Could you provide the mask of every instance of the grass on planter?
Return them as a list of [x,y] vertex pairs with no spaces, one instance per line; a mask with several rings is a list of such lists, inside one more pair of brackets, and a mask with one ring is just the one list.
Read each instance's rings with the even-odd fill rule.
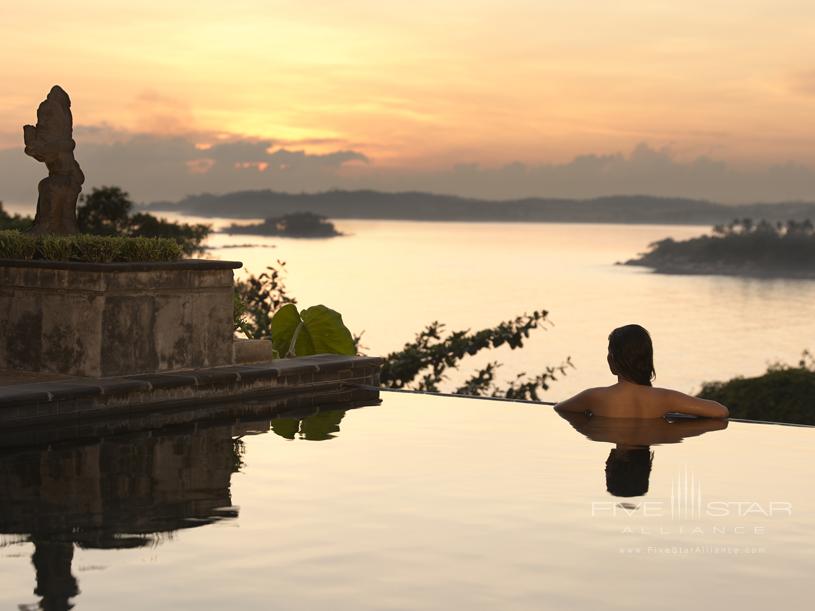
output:
[[153,262],[174,261],[180,259],[184,253],[175,240],[167,238],[117,237],[100,236],[81,234],[69,236],[33,235],[13,230],[0,231],[0,258],[31,260],[69,261],[100,263],[117,262]]

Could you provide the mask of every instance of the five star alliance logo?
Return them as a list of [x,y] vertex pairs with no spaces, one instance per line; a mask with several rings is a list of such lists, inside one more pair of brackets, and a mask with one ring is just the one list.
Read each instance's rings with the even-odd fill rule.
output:
[[608,516],[615,517],[666,518],[677,521],[688,522],[706,522],[726,518],[758,519],[792,515],[792,502],[776,500],[709,499],[703,495],[702,481],[686,465],[671,478],[670,491],[666,498],[644,498],[637,502],[620,502],[613,500],[592,501],[591,513],[593,517]]
[[671,480],[670,499],[670,519],[700,520],[703,516],[703,505],[701,482],[694,476],[693,472],[689,472],[686,464],[684,471],[676,474]]

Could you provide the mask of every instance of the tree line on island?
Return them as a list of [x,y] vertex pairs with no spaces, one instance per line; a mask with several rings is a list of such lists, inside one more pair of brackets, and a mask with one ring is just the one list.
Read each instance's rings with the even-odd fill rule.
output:
[[809,218],[802,221],[791,220],[772,222],[765,220],[755,221],[749,217],[714,226],[712,234],[679,241],[668,238],[650,244],[649,250],[638,257],[625,262],[626,265],[645,266],[659,273],[674,274],[707,274],[815,278],[815,228]]
[[222,231],[228,234],[246,234],[272,236],[300,238],[322,238],[340,236],[344,234],[336,230],[334,225],[324,217],[310,212],[293,212],[277,217],[266,218],[262,223],[244,225],[232,224]]

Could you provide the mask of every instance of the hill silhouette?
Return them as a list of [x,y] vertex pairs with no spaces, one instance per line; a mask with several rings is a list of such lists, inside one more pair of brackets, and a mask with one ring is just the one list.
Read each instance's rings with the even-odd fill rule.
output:
[[793,202],[727,205],[701,200],[644,196],[613,196],[582,200],[534,198],[495,201],[419,192],[392,193],[369,190],[346,191],[342,190],[296,194],[265,190],[252,190],[217,195],[213,194],[191,195],[177,202],[156,202],[145,207],[149,210],[178,212],[202,217],[257,218],[276,217],[298,212],[310,212],[333,219],[369,219],[500,222],[559,222],[647,224],[693,224],[708,225],[728,222],[735,217],[763,218],[771,221],[802,220],[815,217],[815,203]]

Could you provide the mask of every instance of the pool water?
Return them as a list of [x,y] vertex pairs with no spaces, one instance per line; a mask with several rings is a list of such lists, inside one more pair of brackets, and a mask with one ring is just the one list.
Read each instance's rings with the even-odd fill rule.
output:
[[762,609],[781,603],[787,609],[811,609],[815,563],[814,429],[738,422],[634,422],[564,417],[540,405],[382,392],[382,404],[346,410],[306,409],[273,418],[259,414],[164,426],[47,444],[33,442],[0,450],[0,608],[90,609],[502,609],[650,609],[705,608]]

